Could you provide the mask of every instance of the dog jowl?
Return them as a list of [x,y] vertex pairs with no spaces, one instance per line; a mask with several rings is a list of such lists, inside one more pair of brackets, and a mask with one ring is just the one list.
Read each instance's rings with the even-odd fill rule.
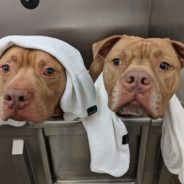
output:
[[163,117],[165,109],[169,100],[176,91],[179,84],[179,77],[180,69],[184,64],[184,46],[182,43],[168,39],[151,38],[147,39],[132,36],[122,35],[116,35],[98,42],[93,45],[93,54],[94,60],[89,70],[94,82],[102,71],[103,73],[104,84],[108,95],[108,105],[110,109],[120,115],[148,116],[155,118]]
[[30,121],[34,123],[40,123],[44,121],[52,116],[57,113],[61,113],[58,103],[64,92],[66,84],[66,76],[65,69],[55,58],[48,54],[40,50],[28,49],[16,46],[12,46],[12,47],[5,51],[0,59],[0,118],[5,121],[11,118],[12,119],[20,121]]

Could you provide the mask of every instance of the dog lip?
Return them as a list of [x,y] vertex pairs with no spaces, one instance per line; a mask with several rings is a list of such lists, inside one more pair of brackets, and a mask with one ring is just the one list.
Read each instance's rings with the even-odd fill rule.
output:
[[[147,116],[145,117],[149,116],[153,118],[155,118],[156,117],[154,113],[150,107],[149,108],[148,102],[143,102],[141,97],[140,99],[140,94],[134,94],[126,103],[122,103],[117,106],[115,110],[112,110],[115,112],[120,115],[122,114],[120,113],[122,109],[127,107],[129,106],[133,106],[137,107],[137,110],[139,107],[142,112],[142,115],[139,116]],[[136,113],[132,112],[132,116],[133,115]],[[127,114],[130,115],[131,115],[131,113]]]
[[17,121],[30,121],[31,120],[30,116],[27,115],[20,110],[21,111],[17,111],[14,115],[14,116],[10,118],[13,119]]
[[138,99],[135,99],[131,101],[120,107],[122,108],[122,107],[131,105],[139,107],[139,106],[142,107],[141,104],[136,100]]
[[9,121],[7,120],[12,119],[16,121],[26,121],[34,123],[41,123],[47,119],[49,118],[47,117],[45,117],[41,119],[34,115],[34,113],[32,113],[25,111],[21,109],[17,110],[13,109],[6,109],[6,107],[4,111],[2,111],[1,118],[4,121]]
[[148,113],[142,105],[137,102],[139,101],[134,100],[130,102],[125,105],[122,106],[117,112],[118,115],[123,116],[128,116],[126,115],[130,116],[145,117],[149,116],[148,115]]
[[10,112],[2,114],[2,117],[1,117],[3,121],[9,121],[7,120],[12,119],[16,121],[25,121],[29,122],[36,123],[36,124],[41,123],[47,119],[37,119],[32,115],[34,114],[30,115],[26,114],[21,112],[22,111],[17,111],[16,114],[14,110],[14,112]]
[[9,117],[2,117],[3,122],[4,121],[7,121],[11,118]]
[[14,119],[15,113],[16,115],[15,109],[11,109],[10,111],[6,111],[3,113],[2,114],[2,120],[4,121],[8,121],[10,119]]
[[18,121],[24,121],[27,119],[25,118],[24,117],[20,115],[19,111],[15,108],[4,112],[2,115],[2,120],[5,121],[9,121],[7,120],[12,119]]
[[2,120],[7,121],[10,119],[12,119],[16,121],[28,121],[28,119],[24,117],[20,116],[19,117],[16,113],[15,115],[7,117],[5,117],[7,118]]
[[116,112],[120,110],[121,108],[125,106],[129,103],[136,100],[136,94],[134,93],[130,93],[128,94],[130,95],[126,96],[127,97],[122,100],[118,101],[118,103],[114,106],[111,104],[109,104],[109,108],[114,112]]

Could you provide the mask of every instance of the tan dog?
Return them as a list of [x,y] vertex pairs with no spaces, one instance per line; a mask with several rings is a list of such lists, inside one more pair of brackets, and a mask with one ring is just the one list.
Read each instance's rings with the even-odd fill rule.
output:
[[0,59],[0,99],[1,119],[6,120],[10,118],[20,121],[26,120],[31,122],[38,123],[42,122],[50,117],[57,112],[59,108],[58,103],[60,99],[64,92],[66,83],[66,76],[64,67],[52,56],[42,51],[22,48],[17,46],[13,46],[4,53]]
[[104,84],[108,95],[108,105],[111,110],[121,115],[149,116],[153,118],[162,117],[169,100],[179,86],[179,77],[180,69],[184,64],[184,46],[182,43],[165,39],[154,38],[146,39],[138,37],[116,35],[98,42],[93,45],[94,60],[90,68],[90,73],[94,81],[95,81],[101,72],[103,71]]

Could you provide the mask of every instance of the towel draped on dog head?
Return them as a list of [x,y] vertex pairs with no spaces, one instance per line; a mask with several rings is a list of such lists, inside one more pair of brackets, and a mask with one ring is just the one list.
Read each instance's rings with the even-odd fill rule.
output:
[[97,112],[96,101],[96,97],[95,90],[92,79],[89,74],[84,65],[83,60],[79,51],[67,43],[63,41],[54,38],[43,36],[8,36],[0,39],[0,57],[10,46],[16,45],[25,48],[34,49],[38,49],[46,52],[55,57],[58,61],[62,63],[66,70],[67,79],[66,88],[64,93],[60,101],[60,106],[64,113],[64,120],[73,120],[77,118],[84,118],[93,113]]

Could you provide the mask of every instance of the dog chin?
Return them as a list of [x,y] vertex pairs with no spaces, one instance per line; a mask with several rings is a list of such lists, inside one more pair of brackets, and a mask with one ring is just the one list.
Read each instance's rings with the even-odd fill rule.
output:
[[21,121],[20,122],[22,121],[31,122],[35,124],[41,123],[45,121],[48,117],[38,117],[33,115],[35,114],[31,114],[24,112],[26,113],[21,113],[17,112],[17,113],[9,111],[8,112],[2,113],[1,118],[4,121],[8,121],[10,119],[17,121]]
[[120,108],[116,113],[121,116],[130,116],[143,117],[147,117],[149,116],[145,109],[140,105],[138,103],[134,102],[133,102],[131,103],[130,103]]
[[39,124],[44,122],[46,120],[44,119],[43,119],[39,120],[41,119],[36,119],[24,117],[12,117],[14,118],[10,118],[16,121],[22,122],[23,121],[29,122],[31,124]]

